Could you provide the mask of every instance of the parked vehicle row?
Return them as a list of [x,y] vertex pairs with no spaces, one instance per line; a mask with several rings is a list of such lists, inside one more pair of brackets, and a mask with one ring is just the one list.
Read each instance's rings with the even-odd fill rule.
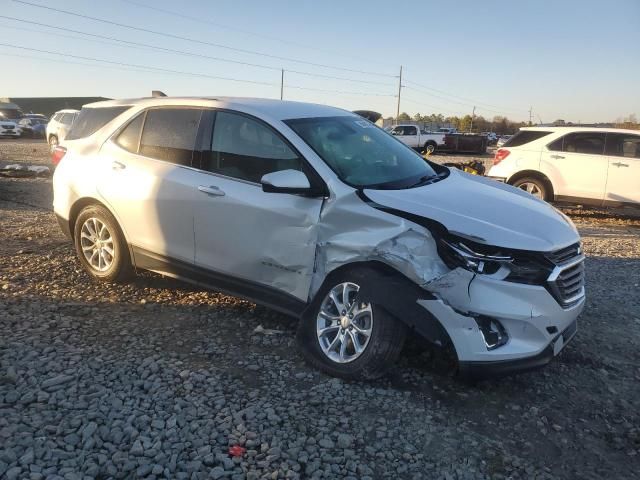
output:
[[600,206],[640,205],[640,131],[608,128],[568,127],[524,127],[496,151],[493,165],[488,175],[524,190],[537,197],[549,201],[563,201]]
[[326,106],[276,100],[168,97],[94,103],[81,110],[66,139],[55,149],[54,210],[63,231],[73,240],[80,263],[98,281],[118,281],[138,269],[147,269],[251,299],[299,318],[298,341],[307,361],[331,375],[360,380],[380,375],[398,356],[407,335],[418,335],[451,352],[463,374],[484,376],[538,368],[552,360],[573,338],[584,302],[583,256],[578,233],[571,221],[544,202],[519,189],[430,162],[398,139],[351,112]]

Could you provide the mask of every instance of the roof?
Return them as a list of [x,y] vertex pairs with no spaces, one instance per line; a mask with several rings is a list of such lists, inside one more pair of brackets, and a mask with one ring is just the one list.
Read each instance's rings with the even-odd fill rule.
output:
[[112,100],[97,102],[85,105],[86,108],[100,108],[116,106],[132,106],[136,105],[145,107],[152,106],[167,105],[204,106],[224,108],[248,112],[253,112],[281,120],[299,118],[356,115],[353,113],[339,108],[310,103],[259,98],[227,97],[149,97],[145,98]]
[[568,133],[585,131],[583,132],[595,132],[593,131],[601,132],[624,133],[630,133],[640,135],[640,130],[625,129],[606,127],[594,127],[572,126],[548,126],[546,127],[523,127],[519,130],[552,132],[564,132]]
[[79,110],[73,109],[63,109],[55,112],[56,114],[59,113],[75,113],[79,112]]

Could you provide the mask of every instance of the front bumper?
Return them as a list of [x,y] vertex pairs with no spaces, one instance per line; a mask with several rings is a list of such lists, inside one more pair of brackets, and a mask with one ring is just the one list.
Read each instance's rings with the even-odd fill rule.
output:
[[[456,269],[425,286],[437,298],[430,300],[417,300],[419,304],[438,320],[452,341],[458,360],[461,372],[478,376],[510,373],[538,368],[549,362],[571,340],[577,329],[576,319],[584,307],[584,297],[569,308],[563,308],[544,286],[521,284],[493,279],[486,276],[477,275],[462,269]],[[494,348],[488,347],[477,319],[482,317],[497,320],[508,336],[506,343]]]
[[12,137],[17,138],[21,136],[21,130],[19,129],[9,129],[11,130],[0,129],[0,137]]
[[577,332],[577,319],[560,334],[541,352],[533,356],[510,360],[494,361],[459,362],[458,367],[459,375],[464,378],[476,379],[500,377],[512,374],[536,370],[542,368],[552,361],[555,356],[571,341]]

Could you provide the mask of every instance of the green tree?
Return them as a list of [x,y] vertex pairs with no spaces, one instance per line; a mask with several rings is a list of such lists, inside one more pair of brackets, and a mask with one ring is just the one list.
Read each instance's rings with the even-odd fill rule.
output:
[[399,122],[403,122],[410,121],[411,119],[411,117],[406,112],[402,112],[398,117],[397,119]]

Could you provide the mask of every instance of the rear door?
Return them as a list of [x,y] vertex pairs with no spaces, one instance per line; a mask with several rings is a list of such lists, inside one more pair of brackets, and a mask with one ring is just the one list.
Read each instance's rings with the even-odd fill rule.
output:
[[606,188],[605,202],[622,203],[640,203],[640,134],[624,133],[606,133],[606,153],[608,157],[608,174]]
[[598,132],[580,131],[566,134],[546,146],[541,155],[540,169],[549,177],[552,182],[556,197],[568,197],[567,200],[586,200],[592,203],[600,204],[604,198],[607,179],[608,160],[604,153],[605,139],[605,132]]
[[170,259],[179,260],[192,264],[195,256],[193,228],[193,203],[198,182],[198,174],[191,166],[202,109],[187,107],[163,107],[148,110],[137,115],[116,135],[105,143],[100,153],[98,190],[115,213],[127,236],[128,241],[135,247],[137,255],[154,254],[163,260]]
[[230,277],[238,278],[249,284],[256,284],[285,292],[306,302],[315,259],[316,241],[316,230],[323,199],[283,193],[265,193],[260,183],[262,176],[268,173],[288,169],[305,170],[305,161],[285,139],[269,125],[253,117],[238,112],[218,111],[212,113],[215,117],[212,137],[203,148],[195,207],[195,225],[196,265]]

